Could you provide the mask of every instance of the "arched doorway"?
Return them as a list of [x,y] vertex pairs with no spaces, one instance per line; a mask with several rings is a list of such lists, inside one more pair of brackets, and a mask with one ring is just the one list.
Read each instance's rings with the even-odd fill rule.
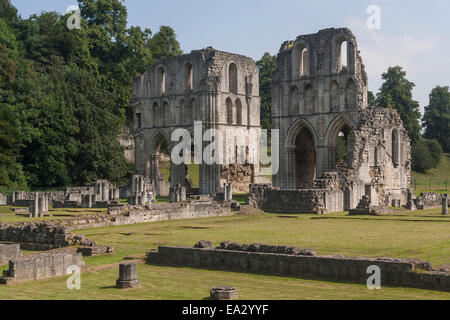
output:
[[331,160],[332,161],[331,166],[331,170],[339,166],[345,165],[347,163],[350,146],[350,139],[353,134],[353,130],[347,123],[342,123],[336,129],[330,139],[331,146],[331,150],[333,150],[333,154]]
[[152,150],[153,148],[151,163],[151,173],[150,178],[153,182],[155,186],[156,190],[157,196],[167,197],[169,196],[171,176],[171,171],[170,144],[162,133],[159,133],[154,137]]
[[316,166],[316,153],[314,139],[312,134],[308,128],[304,127],[300,129],[295,139],[295,161],[296,183],[296,188],[299,189],[309,188],[312,187],[313,182],[316,178],[317,167]]

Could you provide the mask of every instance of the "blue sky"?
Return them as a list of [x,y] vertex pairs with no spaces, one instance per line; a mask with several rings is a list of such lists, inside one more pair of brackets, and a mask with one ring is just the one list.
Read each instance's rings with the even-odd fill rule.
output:
[[[168,25],[174,28],[184,52],[211,46],[217,49],[250,56],[257,61],[265,52],[277,53],[283,41],[295,39],[298,35],[317,32],[318,30],[330,27],[349,27],[355,35],[369,76],[369,88],[376,93],[381,85],[381,75],[390,66],[398,64],[406,69],[408,79],[416,84],[413,94],[415,99],[419,101],[422,109],[428,102],[428,96],[432,88],[438,85],[450,85],[450,20],[448,16],[450,9],[450,0],[413,0],[409,1],[389,0],[242,0],[126,0],[129,25],[138,25],[156,32],[160,25]],[[69,5],[77,4],[77,0],[12,0],[13,5],[17,7],[22,17],[26,18],[31,14],[43,11],[56,11],[64,14]],[[368,5],[378,5],[381,10],[381,30],[369,30],[365,24],[369,16],[366,12]]]

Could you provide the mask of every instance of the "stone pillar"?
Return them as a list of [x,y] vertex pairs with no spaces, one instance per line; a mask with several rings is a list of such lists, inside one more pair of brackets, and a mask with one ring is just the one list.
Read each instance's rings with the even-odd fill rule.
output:
[[104,181],[103,184],[104,184],[104,188],[103,201],[109,201],[109,183],[106,181]]
[[227,187],[227,201],[232,201],[233,196],[232,187],[232,183],[229,183]]
[[181,202],[185,202],[187,199],[187,194],[186,187],[181,187],[180,190],[180,200]]
[[224,201],[228,201],[228,190],[226,182],[223,186],[224,193],[224,197],[223,199]]
[[39,217],[43,216],[45,208],[44,209],[45,205],[44,202],[44,198],[41,194],[38,199],[38,212],[37,216]]
[[39,211],[39,193],[35,193],[34,196],[33,204],[30,211],[31,217],[38,217]]
[[119,278],[116,282],[116,288],[122,289],[129,288],[135,288],[139,287],[140,283],[137,277],[137,267],[136,263],[121,263],[119,266]]
[[442,200],[442,215],[448,215],[448,199],[447,197],[443,197]]
[[178,184],[176,186],[176,201],[177,203],[181,201],[181,186],[182,185]]
[[15,204],[16,192],[14,191],[13,190],[12,195],[11,205],[14,205]]

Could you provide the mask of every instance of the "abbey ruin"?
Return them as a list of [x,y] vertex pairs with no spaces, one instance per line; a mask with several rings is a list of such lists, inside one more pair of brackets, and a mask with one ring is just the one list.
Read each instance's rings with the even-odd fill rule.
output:
[[[137,173],[145,176],[153,182],[159,195],[167,195],[170,187],[174,187],[178,184],[187,188],[188,193],[194,193],[193,187],[188,178],[187,166],[170,163],[170,182],[160,174],[160,163],[164,157],[161,146],[165,145],[168,150],[165,156],[168,157],[176,143],[171,141],[172,133],[179,128],[187,129],[194,138],[194,122],[202,122],[202,133],[209,129],[219,130],[226,138],[226,129],[239,129],[260,128],[259,72],[255,62],[249,58],[208,48],[184,55],[163,59],[134,82],[134,96],[132,102],[135,112],[135,164]],[[234,191],[248,192],[249,184],[258,182],[254,175],[259,169],[248,163],[226,165],[201,163],[199,171],[200,186],[196,193],[205,194],[213,194],[221,191],[225,183],[233,182]]]
[[[259,168],[254,165],[200,165],[200,194],[214,194],[223,191],[223,183],[233,183],[233,191],[247,192],[250,183],[249,202],[261,208],[293,212],[312,212],[321,213],[343,211],[363,207],[403,206],[414,199],[409,191],[410,177],[410,142],[399,115],[394,110],[368,106],[367,95],[368,90],[367,77],[354,35],[346,28],[330,28],[314,34],[299,36],[296,40],[283,43],[277,58],[277,69],[273,75],[272,98],[273,128],[279,130],[280,170],[273,177],[273,184],[260,185]],[[170,182],[164,180],[159,171],[162,142],[166,141],[171,151],[174,145],[171,141],[171,133],[178,128],[183,128],[194,134],[194,121],[203,121],[203,131],[209,128],[225,129],[231,127],[260,128],[259,82],[258,69],[252,59],[207,48],[186,55],[164,59],[135,81],[133,104],[135,112],[135,160],[137,173],[148,177],[155,185],[160,195],[171,186],[181,185],[191,189],[187,175],[187,166],[170,164]],[[344,156],[339,158],[339,143],[344,144]],[[347,49],[346,60],[342,52]]]

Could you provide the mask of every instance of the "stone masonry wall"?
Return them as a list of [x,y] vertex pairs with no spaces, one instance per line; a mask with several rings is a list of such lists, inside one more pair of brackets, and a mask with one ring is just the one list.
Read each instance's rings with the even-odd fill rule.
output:
[[438,208],[442,207],[442,199],[445,197],[449,198],[447,194],[439,194],[431,192],[432,193],[421,193],[419,197],[417,197],[416,201],[415,201],[417,209],[421,210],[426,209],[434,208]]
[[20,243],[23,249],[30,250],[45,250],[75,245],[90,246],[95,246],[95,243],[81,236],[72,234],[70,230],[134,224],[179,219],[188,219],[218,216],[228,216],[233,214],[229,205],[222,205],[216,202],[178,203],[153,205],[149,207],[141,206],[122,206],[110,207],[108,214],[100,214],[80,216],[69,219],[62,219],[43,222],[39,222],[12,224],[0,224],[0,241],[4,241]]
[[44,253],[33,255],[29,255],[22,258],[14,259],[9,262],[9,269],[3,272],[3,276],[0,280],[0,284],[6,284],[21,281],[36,280],[60,276],[67,275],[67,267],[75,265],[81,267],[85,265],[81,253],[59,252],[54,252],[52,253]]
[[0,265],[4,265],[8,263],[9,260],[21,257],[22,253],[20,249],[20,245],[16,243],[1,243],[0,241]]
[[416,266],[414,262],[401,259],[379,258],[350,258],[339,256],[310,256],[287,254],[235,251],[219,249],[208,249],[173,247],[159,247],[158,252],[148,252],[147,264],[154,264],[200,268],[273,275],[280,275],[307,278],[325,278],[340,281],[348,281],[366,284],[368,278],[367,267],[374,265],[379,266],[381,270],[381,285],[385,284],[450,291],[450,274],[442,272],[414,273]]

